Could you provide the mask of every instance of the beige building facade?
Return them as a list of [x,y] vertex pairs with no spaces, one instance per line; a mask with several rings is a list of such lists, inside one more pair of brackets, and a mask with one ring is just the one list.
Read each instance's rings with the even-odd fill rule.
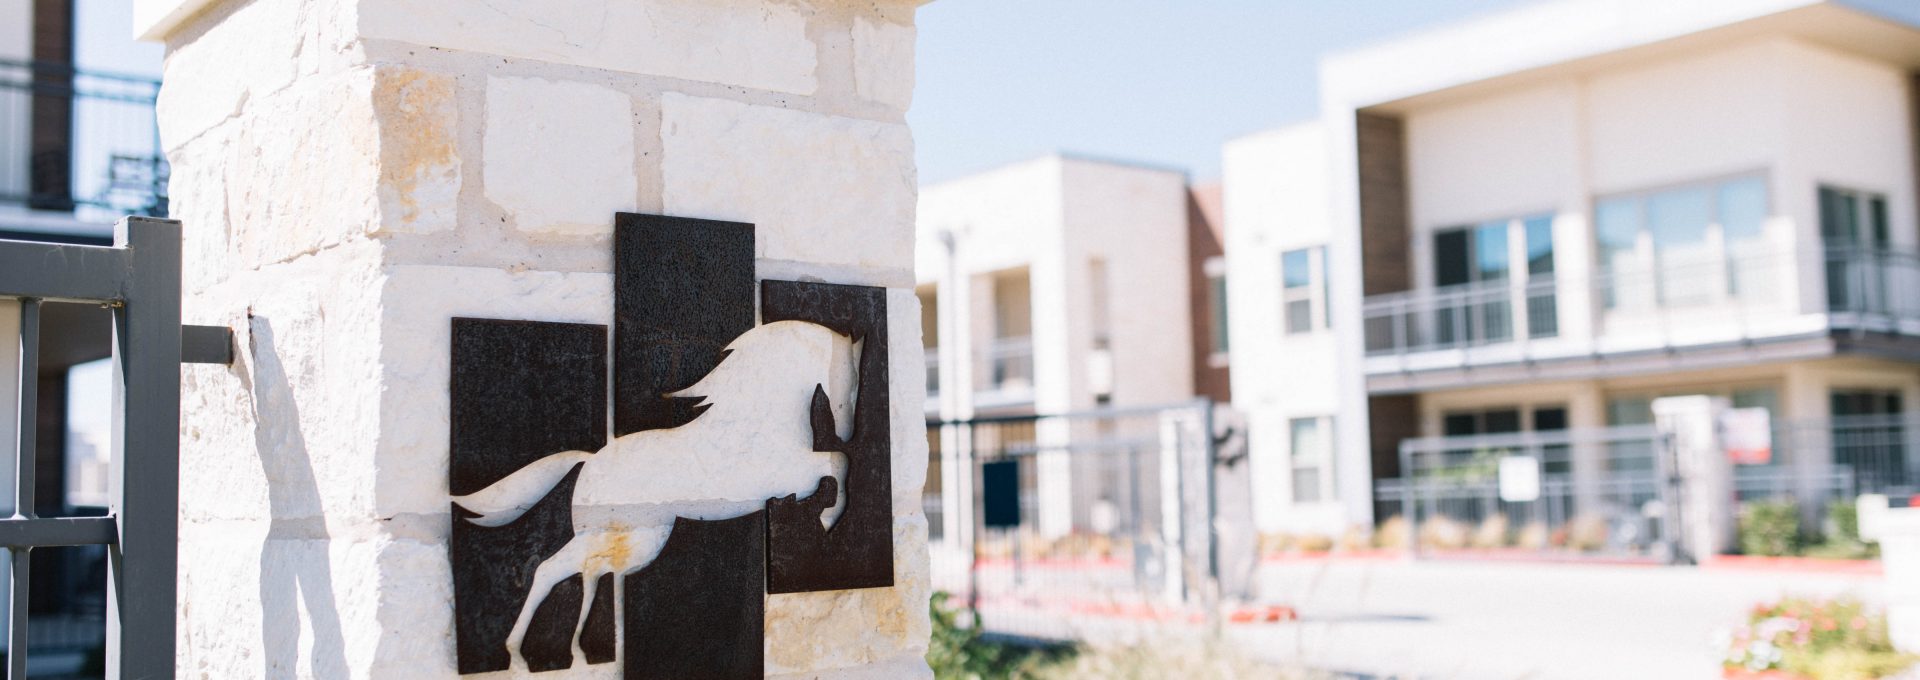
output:
[[[1908,448],[1920,390],[1920,312],[1907,300],[1916,283],[1915,124],[1916,17],[1891,17],[1831,2],[1698,3],[1661,9],[1637,0],[1570,0],[1517,9],[1324,59],[1320,121],[1236,141],[1226,149],[1229,242],[1322,245],[1333,343],[1307,348],[1275,321],[1276,274],[1292,271],[1274,252],[1229,253],[1234,261],[1236,340],[1235,396],[1255,420],[1256,455],[1277,478],[1300,464],[1279,440],[1320,441],[1262,433],[1323,410],[1343,416],[1329,428],[1343,517],[1320,517],[1292,500],[1265,514],[1267,528],[1365,526],[1404,509],[1381,492],[1437,463],[1404,455],[1403,442],[1417,438],[1550,434],[1548,475],[1562,475],[1590,509],[1600,487],[1626,474],[1618,455],[1626,428],[1653,426],[1654,399],[1704,394],[1767,413],[1773,455],[1732,469],[1743,498],[1791,492],[1808,504],[1860,491],[1912,492],[1920,469]],[[1335,367],[1304,396],[1252,396],[1320,361]],[[1609,514],[1640,514],[1646,497],[1609,498]]]

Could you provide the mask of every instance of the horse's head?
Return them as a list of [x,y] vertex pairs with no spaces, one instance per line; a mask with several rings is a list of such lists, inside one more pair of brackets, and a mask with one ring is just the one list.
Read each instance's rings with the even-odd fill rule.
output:
[[[702,398],[710,410],[699,419],[733,420],[737,418],[807,418],[807,409],[816,386],[824,387],[833,406],[837,429],[846,436],[855,399],[857,350],[848,338],[819,325],[798,321],[781,321],[755,327],[728,344],[724,359],[695,385],[666,396]],[[801,408],[786,410],[787,404],[801,404]]]
[[[845,338],[822,326],[796,320],[756,326],[729,344],[725,358],[695,385],[667,396],[702,398],[706,411],[684,426],[624,435],[608,451],[591,457],[575,492],[576,505],[675,504],[677,514],[704,519],[731,517],[762,507],[766,499],[814,492],[823,476],[845,477],[845,455],[813,451],[811,404],[817,386],[825,386],[838,420],[851,418],[854,349]],[[835,517],[842,504],[838,499],[826,516]],[[589,511],[577,506],[576,514]]]

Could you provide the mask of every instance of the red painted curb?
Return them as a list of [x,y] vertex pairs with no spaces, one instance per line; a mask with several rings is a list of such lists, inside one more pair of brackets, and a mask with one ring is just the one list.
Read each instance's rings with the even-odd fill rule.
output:
[[1877,560],[1828,559],[1804,557],[1777,557],[1730,555],[1713,556],[1701,564],[1702,568],[1715,569],[1795,573],[1817,573],[1866,576],[1884,576],[1884,565]]

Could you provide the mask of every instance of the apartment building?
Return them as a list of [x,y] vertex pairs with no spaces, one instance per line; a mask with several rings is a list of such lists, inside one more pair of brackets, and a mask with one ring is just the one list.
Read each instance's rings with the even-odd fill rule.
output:
[[1263,530],[1337,530],[1402,512],[1406,478],[1455,469],[1488,450],[1530,450],[1540,461],[1554,521],[1598,516],[1618,530],[1655,511],[1661,462],[1651,444],[1654,399],[1683,395],[1712,395],[1727,407],[1765,411],[1766,451],[1733,464],[1734,491],[1742,497],[1786,493],[1809,504],[1857,492],[1913,493],[1920,474],[1912,422],[1920,417],[1920,240],[1916,222],[1915,71],[1920,68],[1920,12],[1885,3],[1876,11],[1812,0],[1756,0],[1674,3],[1645,0],[1567,0],[1516,9],[1326,58],[1321,65],[1322,111],[1318,121],[1233,141],[1225,149],[1225,196],[1237,406],[1249,413],[1256,475],[1271,498],[1260,513]]
[[[1194,398],[1197,366],[1224,365],[1226,347],[1195,364],[1190,276],[1205,276],[1204,265],[1189,258],[1189,224],[1190,214],[1199,211],[1181,171],[1064,155],[1051,155],[922,188],[918,211],[917,268],[927,362],[928,422],[1038,414],[1051,415],[1184,403]],[[1051,440],[1022,473],[1033,528],[1041,537],[1056,538],[1097,526],[1104,494],[1112,489],[1113,458],[1075,449],[1068,440],[1113,436],[1092,430],[1111,426],[1089,423],[1004,435]],[[935,535],[962,532],[970,494],[942,493],[942,480],[960,476],[951,459],[944,470],[938,454],[959,444],[939,441],[940,428],[929,428],[931,463],[927,494],[953,507],[930,512],[952,526],[934,528]]]
[[1366,499],[1366,489],[1342,490],[1339,469],[1355,464],[1339,459],[1335,426],[1340,408],[1336,343],[1347,336],[1335,335],[1328,278],[1331,231],[1327,139],[1323,126],[1309,122],[1233,140],[1223,147],[1223,199],[1231,343],[1236,350],[1232,384],[1235,408],[1246,417],[1256,527],[1265,533],[1338,533],[1347,525],[1349,514],[1341,499]]

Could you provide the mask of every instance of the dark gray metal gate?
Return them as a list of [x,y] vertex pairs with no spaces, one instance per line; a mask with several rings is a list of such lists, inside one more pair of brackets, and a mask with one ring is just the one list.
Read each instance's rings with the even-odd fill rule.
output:
[[[0,544],[10,551],[12,562],[8,679],[25,678],[28,622],[26,605],[31,579],[29,556],[33,548],[96,545],[107,548],[106,674],[110,678],[153,678],[174,676],[178,486],[178,432],[183,334],[193,340],[188,361],[225,364],[230,357],[230,334],[220,328],[182,328],[180,321],[181,231],[178,221],[130,217],[117,224],[112,248],[0,240],[0,298],[20,302],[18,448],[14,516],[0,519]],[[37,383],[33,380],[41,355],[41,305],[45,301],[95,303],[112,309],[113,387],[110,499],[106,517],[41,518],[34,515]]]

